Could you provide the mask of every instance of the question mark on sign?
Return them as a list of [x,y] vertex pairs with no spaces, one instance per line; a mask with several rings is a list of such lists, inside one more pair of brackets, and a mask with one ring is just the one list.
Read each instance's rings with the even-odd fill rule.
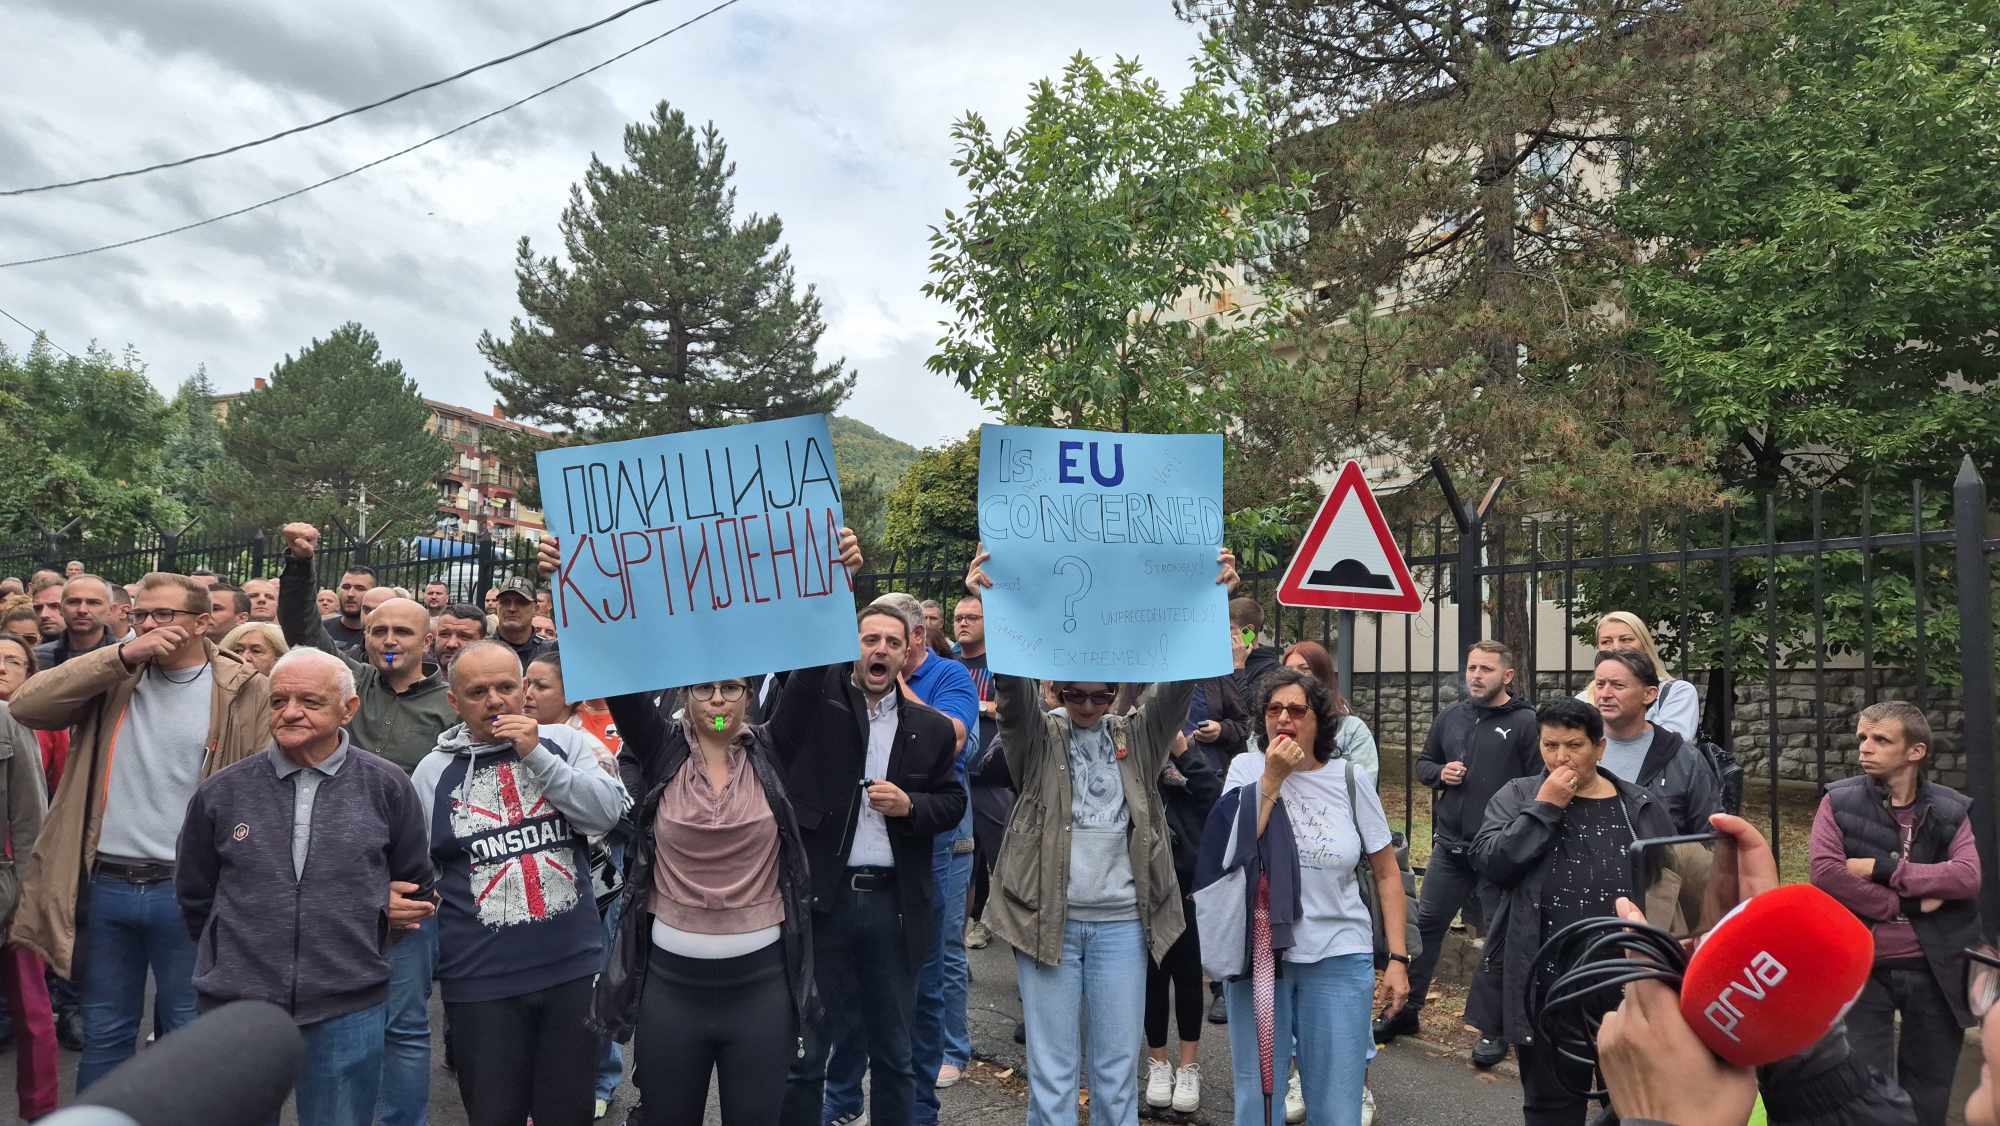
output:
[[1078,556],[1070,555],[1059,558],[1052,569],[1058,576],[1068,571],[1076,574],[1076,589],[1063,598],[1063,611],[1065,616],[1064,629],[1066,633],[1074,633],[1078,625],[1075,615],[1076,606],[1092,587],[1094,580],[1093,572],[1087,563]]

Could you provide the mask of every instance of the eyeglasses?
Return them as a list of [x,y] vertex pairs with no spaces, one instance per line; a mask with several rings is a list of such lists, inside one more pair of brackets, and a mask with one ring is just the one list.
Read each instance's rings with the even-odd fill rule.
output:
[[1109,707],[1116,699],[1116,692],[1108,691],[1087,692],[1075,689],[1068,689],[1061,692],[1061,699],[1067,704],[1074,706],[1094,705],[1101,707]]
[[1274,703],[1267,706],[1265,710],[1265,716],[1267,720],[1277,720],[1283,717],[1296,721],[1301,720],[1312,714],[1312,710],[1308,705],[1296,704],[1278,704]]
[[1972,1017],[1976,1020],[1983,1019],[2000,1001],[2000,946],[1990,943],[1983,943],[1964,951],[1969,960],[1968,987],[1968,1002]]
[[200,616],[199,612],[180,609],[164,608],[147,609],[134,607],[131,613],[131,620],[135,623],[144,623],[149,621],[159,624],[171,624],[175,615],[185,614],[189,616]]
[[953,619],[956,624],[964,624],[983,620],[983,615],[977,614],[956,614]]
[[707,683],[691,686],[688,691],[693,698],[704,702],[711,701],[719,694],[724,702],[733,703],[744,699],[747,689],[744,684],[731,682],[721,684]]

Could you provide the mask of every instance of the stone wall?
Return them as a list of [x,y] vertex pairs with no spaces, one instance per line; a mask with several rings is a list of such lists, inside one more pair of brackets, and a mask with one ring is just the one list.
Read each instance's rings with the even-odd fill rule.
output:
[[[1413,755],[1421,749],[1435,711],[1456,703],[1463,694],[1463,681],[1454,674],[1357,674],[1352,707],[1373,729],[1387,763],[1406,746]],[[1776,681],[1780,779],[1803,782],[1816,782],[1815,732],[1822,728],[1815,718],[1816,679],[1813,670],[1781,670]],[[1865,704],[1862,670],[1828,670],[1823,723],[1827,781],[1856,774],[1854,717]],[[1761,678],[1740,681],[1735,688],[1731,748],[1751,778],[1750,787],[1768,776],[1765,764],[1770,745],[1772,685]],[[1941,783],[1963,789],[1967,778],[1961,739],[1965,712],[1955,691],[1947,694],[1933,688],[1925,710],[1933,728],[1932,777]],[[1876,699],[1915,700],[1914,677],[1904,669],[1876,669]],[[1537,698],[1548,698],[1564,688],[1561,672],[1537,675]],[[1384,781],[1394,781],[1400,774],[1391,766]],[[1696,684],[1706,687],[1706,676],[1697,676]],[[1411,712],[1405,723],[1406,700]]]

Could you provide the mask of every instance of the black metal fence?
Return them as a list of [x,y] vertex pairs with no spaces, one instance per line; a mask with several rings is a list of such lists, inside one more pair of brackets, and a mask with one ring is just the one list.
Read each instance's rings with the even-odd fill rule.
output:
[[[131,583],[150,571],[193,573],[205,569],[237,585],[250,578],[276,577],[283,568],[285,544],[262,530],[191,531],[182,533],[158,532],[114,542],[94,541],[76,544],[54,535],[33,546],[0,547],[0,574],[25,578],[42,567],[61,573],[69,560],[81,561],[86,570],[117,583]],[[418,593],[432,580],[446,583],[454,601],[476,601],[484,590],[514,574],[532,575],[535,543],[524,537],[494,537],[435,533],[421,536],[355,538],[324,534],[318,549],[318,575],[330,587],[344,570],[363,563],[375,570],[382,585],[406,587]]]

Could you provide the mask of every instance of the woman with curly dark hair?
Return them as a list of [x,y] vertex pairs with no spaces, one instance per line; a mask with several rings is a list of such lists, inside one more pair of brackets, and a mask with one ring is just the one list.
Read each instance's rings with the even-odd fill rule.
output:
[[[1232,764],[1223,789],[1243,789],[1238,802],[1255,802],[1254,830],[1267,848],[1274,889],[1288,875],[1297,890],[1295,916],[1272,895],[1273,939],[1286,921],[1289,945],[1272,947],[1282,964],[1275,997],[1273,1070],[1284,1076],[1296,1049],[1308,1120],[1326,1126],[1354,1126],[1360,1119],[1376,987],[1372,920],[1357,878],[1365,856],[1391,949],[1382,981],[1388,1012],[1399,1011],[1408,994],[1408,950],[1400,950],[1408,910],[1389,826],[1372,782],[1351,761],[1334,764],[1339,717],[1330,687],[1308,673],[1280,667],[1262,677],[1253,722],[1261,715],[1265,750],[1242,754]],[[1225,984],[1237,1121],[1258,1121],[1263,1104],[1253,982],[1248,975]],[[1239,824],[1249,827],[1252,814],[1245,811]]]

